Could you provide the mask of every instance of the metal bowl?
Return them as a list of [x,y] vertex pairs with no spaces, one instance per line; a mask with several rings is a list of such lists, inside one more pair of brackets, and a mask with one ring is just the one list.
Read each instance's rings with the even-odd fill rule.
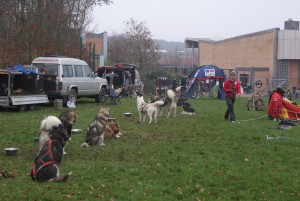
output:
[[71,132],[75,134],[78,133],[82,132],[82,129],[72,129]]
[[4,149],[7,156],[13,156],[17,155],[19,149],[17,148],[12,148],[14,147],[10,148],[6,148]]
[[116,118],[108,118],[108,122],[115,121],[116,121]]
[[129,112],[123,114],[127,117],[129,117],[133,114]]

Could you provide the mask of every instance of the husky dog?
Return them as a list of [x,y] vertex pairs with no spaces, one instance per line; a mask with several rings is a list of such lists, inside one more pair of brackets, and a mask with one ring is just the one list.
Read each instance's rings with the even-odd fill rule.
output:
[[186,101],[183,101],[182,104],[184,112],[183,110],[182,114],[184,114],[195,115],[196,113],[195,109]]
[[169,117],[172,111],[173,114],[173,117],[176,117],[177,104],[175,99],[176,95],[174,91],[170,89],[168,90],[167,91],[167,97],[165,101],[166,103],[167,113],[168,111],[167,117]]
[[76,113],[73,111],[67,111],[69,110],[62,112],[58,118],[54,116],[48,116],[42,120],[40,128],[39,145],[39,149],[41,149],[47,140],[48,141],[50,138],[50,132],[54,127],[58,127],[61,124],[67,130],[69,138],[71,139],[71,133],[72,127],[74,124],[76,120]]
[[67,129],[69,138],[71,138],[71,136],[72,128],[76,121],[77,116],[75,112],[73,111],[67,110],[63,112],[59,115],[58,119],[59,118],[62,123],[63,127]]
[[40,127],[39,143],[39,147],[40,151],[41,149],[44,145],[50,138],[50,134],[53,129],[53,128],[57,128],[60,125],[62,125],[62,123],[60,119],[54,116],[46,116],[42,121]]
[[34,181],[54,181],[59,182],[66,181],[71,173],[61,176],[59,174],[59,165],[61,164],[63,153],[63,148],[68,138],[67,134],[67,130],[61,124],[57,127],[52,127],[52,130],[50,132],[50,138],[43,146],[37,155],[34,161],[33,167],[31,171],[30,175]]
[[176,96],[175,92],[173,90],[169,89],[168,91],[167,89],[166,97],[162,97],[158,95],[152,96],[150,96],[149,101],[151,103],[155,103],[153,102],[161,100],[165,103],[162,105],[158,105],[157,107],[159,115],[162,116],[162,111],[163,107],[166,107],[167,109],[167,118],[169,117],[172,112],[173,114],[173,116],[176,117],[176,112],[177,108],[176,99],[175,101]]
[[85,147],[91,145],[97,145],[104,146],[104,140],[106,127],[108,123],[109,113],[109,108],[107,108],[101,107],[99,111],[96,115],[93,121],[89,124],[85,142],[80,146]]
[[144,101],[143,94],[139,92],[137,94],[137,108],[139,115],[139,122],[143,121],[142,120],[142,116],[143,116],[143,120],[145,123],[146,119],[146,114],[147,114],[150,120],[149,119],[149,123],[152,123],[152,117],[154,117],[154,122],[157,123],[157,116],[158,112],[157,107],[159,105],[163,105],[164,103],[164,102],[160,100],[153,103],[147,103]]

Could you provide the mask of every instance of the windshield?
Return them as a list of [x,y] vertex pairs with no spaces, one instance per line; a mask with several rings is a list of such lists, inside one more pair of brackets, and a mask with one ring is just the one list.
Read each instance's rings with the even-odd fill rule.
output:
[[34,63],[36,64],[32,64],[38,69],[38,73],[44,73],[46,75],[58,75],[58,64],[54,64],[40,63]]

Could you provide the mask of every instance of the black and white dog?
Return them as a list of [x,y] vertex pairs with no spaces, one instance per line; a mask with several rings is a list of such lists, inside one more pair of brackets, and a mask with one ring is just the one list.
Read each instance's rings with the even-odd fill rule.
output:
[[43,146],[40,150],[36,157],[34,161],[33,167],[30,175],[34,181],[54,181],[59,182],[66,181],[71,173],[61,176],[59,172],[59,167],[61,163],[63,154],[63,149],[65,145],[67,140],[69,139],[67,135],[67,131],[61,124],[57,127],[53,127],[50,133],[50,138]]
[[190,105],[191,104],[186,101],[183,101],[182,104],[183,110],[182,114],[195,115],[196,113],[195,109]]
[[58,125],[62,125],[67,131],[67,133],[70,140],[71,138],[71,131],[73,126],[76,121],[76,114],[74,111],[66,110],[59,115],[59,117],[53,116],[48,116],[43,119],[40,126],[39,145],[39,149],[41,149],[46,142],[47,141],[51,138],[50,134],[53,129],[54,128],[60,126]]

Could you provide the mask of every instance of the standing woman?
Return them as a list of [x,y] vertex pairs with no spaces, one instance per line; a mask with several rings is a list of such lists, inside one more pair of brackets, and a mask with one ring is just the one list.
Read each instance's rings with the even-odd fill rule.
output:
[[224,82],[224,86],[223,88],[225,92],[225,96],[227,107],[227,109],[224,117],[225,119],[229,119],[233,122],[231,123],[236,123],[235,115],[233,106],[234,106],[236,95],[237,93],[240,97],[241,92],[240,85],[238,81],[235,77],[236,73],[233,71],[230,72],[230,77]]

